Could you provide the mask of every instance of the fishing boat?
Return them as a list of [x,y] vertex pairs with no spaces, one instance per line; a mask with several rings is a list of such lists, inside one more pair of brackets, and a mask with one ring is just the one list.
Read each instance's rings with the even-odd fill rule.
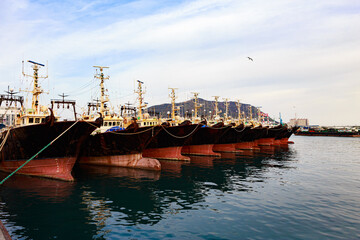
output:
[[342,130],[334,128],[315,129],[311,128],[310,129],[302,130],[295,131],[295,135],[304,136],[323,136],[342,137],[360,137],[360,132],[357,130]]
[[[94,132],[86,141],[80,155],[78,162],[81,164],[85,164],[120,167],[126,167],[153,170],[161,170],[161,165],[157,159],[143,157],[143,151],[150,142],[162,129],[160,126],[153,126],[149,124],[149,126],[141,127],[136,117],[132,117],[126,124],[124,122],[126,118],[119,118],[119,126],[126,126],[126,128],[114,128],[110,131],[112,125],[102,126],[104,130]],[[93,66],[100,70],[100,73],[94,76],[100,80],[101,93],[100,100],[100,113],[106,120],[108,115],[108,109],[105,104],[108,100],[104,90],[104,80],[110,78],[105,76],[103,70],[109,67],[97,66]],[[139,106],[139,121],[142,122],[142,116],[143,100],[141,95]]]
[[193,124],[189,119],[179,123],[176,115],[176,111],[179,111],[179,108],[175,107],[175,98],[176,100],[175,91],[176,88],[168,88],[172,90],[170,94],[172,109],[171,114],[171,118],[161,124],[162,129],[157,136],[152,139],[152,140],[143,152],[143,156],[155,158],[159,159],[176,160],[182,160],[189,161],[190,158],[181,154],[182,148],[185,143],[196,133],[200,127],[200,124]]
[[39,96],[43,91],[39,84],[39,77],[38,70],[45,65],[32,61],[27,61],[32,64],[33,72],[32,79],[33,77],[32,103],[32,107],[27,109],[22,108],[16,120],[16,124],[2,129],[0,140],[0,170],[7,172],[15,172],[20,174],[57,179],[68,181],[73,181],[74,179],[71,172],[76,160],[80,147],[83,142],[101,123],[101,119],[92,122],[78,121],[59,121],[52,109],[39,105]]
[[191,139],[185,143],[182,149],[182,154],[193,155],[210,156],[214,156],[219,157],[222,155],[213,151],[214,144],[218,143],[219,140],[222,135],[232,127],[230,126],[225,126],[223,122],[218,123],[210,126],[207,125],[207,121],[204,120],[198,124],[202,125],[198,131],[193,135]]

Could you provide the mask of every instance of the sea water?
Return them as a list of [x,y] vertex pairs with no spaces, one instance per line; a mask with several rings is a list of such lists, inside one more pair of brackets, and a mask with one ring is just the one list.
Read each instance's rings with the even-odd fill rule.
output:
[[22,176],[13,176],[0,187],[0,217],[13,239],[360,239],[360,138],[318,137],[293,136],[290,140],[296,143],[287,147],[264,147],[258,152],[245,151],[241,155],[223,154],[221,158],[192,157],[190,162],[162,161],[162,172],[157,172],[122,168],[87,166],[76,166],[73,172],[76,181],[72,183]]

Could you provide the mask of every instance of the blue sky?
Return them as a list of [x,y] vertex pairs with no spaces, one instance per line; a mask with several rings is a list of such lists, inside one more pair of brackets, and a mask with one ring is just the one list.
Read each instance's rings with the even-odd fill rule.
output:
[[[79,109],[98,95],[97,84],[93,77],[93,65],[109,66],[107,73],[111,78],[105,83],[114,109],[127,102],[135,103],[134,82],[138,78],[145,83],[147,92],[145,98],[150,105],[168,102],[169,87],[178,88],[178,101],[189,100],[192,92],[200,92],[199,97],[212,100],[212,96],[217,95],[234,101],[238,99],[256,106],[262,106],[262,110],[277,118],[280,111],[285,121],[296,116],[309,119],[311,124],[332,125],[359,125],[360,89],[360,2],[335,0],[321,1],[296,0],[292,1],[278,0],[273,1],[257,0],[137,1],[59,1],[1,0],[0,5],[0,44],[2,48],[0,56],[1,88],[6,91],[8,85],[16,89],[26,87],[30,82],[21,76],[21,61],[29,59],[43,63],[48,62],[50,78],[42,81],[42,87],[50,93],[41,97],[45,103],[62,93],[67,93],[78,102]],[[253,57],[254,61],[248,61],[247,56]]]

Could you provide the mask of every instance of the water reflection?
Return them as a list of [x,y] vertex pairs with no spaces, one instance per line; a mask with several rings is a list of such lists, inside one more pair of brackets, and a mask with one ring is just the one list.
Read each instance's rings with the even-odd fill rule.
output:
[[245,192],[252,191],[254,182],[263,182],[267,178],[263,175],[271,168],[287,168],[294,152],[278,147],[262,148],[258,151],[244,151],[241,156],[233,154],[223,154],[221,158],[198,157],[191,157],[190,162],[170,161],[161,161],[162,167],[162,172],[135,169],[78,165],[74,170],[75,183],[70,183],[33,178],[23,180],[16,176],[4,186],[1,192],[1,212],[10,214],[1,216],[12,235],[16,237],[43,238],[80,239],[105,238],[114,232],[122,232],[123,227],[135,226],[139,224],[152,226],[168,216],[177,214],[181,212],[207,208],[207,198],[213,191],[217,191],[219,195],[235,191]]
[[[61,202],[70,197],[72,193],[74,186],[74,182],[68,182],[49,179],[22,175],[13,175],[10,179],[5,182],[1,187],[3,192],[5,190],[14,191],[18,198],[29,196],[32,196],[44,201],[53,202]],[[0,172],[0,178],[3,179],[9,174],[7,173]]]

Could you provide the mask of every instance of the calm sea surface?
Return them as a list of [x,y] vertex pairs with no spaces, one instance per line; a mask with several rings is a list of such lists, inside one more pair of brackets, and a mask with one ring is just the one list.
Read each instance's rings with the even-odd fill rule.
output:
[[243,156],[225,155],[220,159],[197,157],[187,163],[162,161],[163,171],[156,172],[119,168],[79,166],[73,171],[76,182],[72,183],[20,176],[12,176],[0,189],[0,218],[14,239],[360,239],[360,138],[312,137],[294,136],[290,139],[296,143],[286,148],[265,148],[256,153],[245,152]]

